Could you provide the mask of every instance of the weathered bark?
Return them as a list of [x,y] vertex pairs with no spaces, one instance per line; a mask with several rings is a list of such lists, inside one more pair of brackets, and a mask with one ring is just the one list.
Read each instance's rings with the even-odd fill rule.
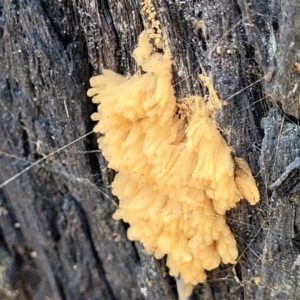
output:
[[[132,73],[136,68],[131,54],[137,42],[137,36],[143,29],[139,0],[101,0],[97,1],[75,0],[3,0],[0,6],[0,185],[0,246],[0,299],[176,299],[175,281],[168,276],[164,261],[157,261],[147,255],[139,243],[132,243],[126,239],[126,225],[112,220],[111,216],[116,207],[109,188],[113,175],[97,148],[95,135],[91,134],[73,142],[92,130],[90,115],[95,109],[86,95],[89,76],[102,72],[102,68],[110,68],[122,74]],[[261,202],[253,208],[243,202],[228,214],[228,222],[235,234],[239,246],[240,256],[235,266],[223,266],[209,273],[207,282],[197,287],[194,294],[195,299],[300,299],[300,211],[299,207],[300,131],[298,119],[300,115],[300,75],[295,68],[295,63],[300,61],[300,0],[221,0],[217,1],[199,0],[153,0],[163,31],[165,41],[171,48],[174,60],[174,83],[178,97],[204,92],[197,75],[204,71],[213,78],[216,89],[227,103],[218,117],[224,135],[240,156],[248,161],[257,180],[261,195]],[[26,168],[26,172],[8,183],[7,180]],[[66,145],[64,149],[53,155],[46,156]],[[28,168],[40,159],[34,167]]]

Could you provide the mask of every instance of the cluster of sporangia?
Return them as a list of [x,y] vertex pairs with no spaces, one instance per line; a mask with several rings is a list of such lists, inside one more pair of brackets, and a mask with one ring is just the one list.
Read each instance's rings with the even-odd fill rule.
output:
[[117,220],[122,219],[129,224],[128,239],[141,241],[147,251],[159,259],[167,254],[167,264],[171,275],[180,278],[184,295],[190,295],[193,286],[206,280],[205,270],[215,269],[221,262],[234,263],[238,254],[235,239],[225,221],[224,213],[244,198],[254,205],[259,199],[259,194],[253,177],[247,163],[242,159],[233,156],[234,150],[228,146],[217,127],[215,113],[222,105],[208,77],[199,76],[209,91],[209,99],[205,102],[200,96],[193,96],[183,101],[186,105],[181,111],[185,111],[186,118],[179,113],[179,107],[173,92],[171,69],[172,61],[169,49],[165,49],[164,54],[154,52],[147,31],[140,34],[138,46],[133,53],[133,57],[145,74],[139,72],[128,78],[117,74],[109,70],[103,70],[103,75],[91,77],[88,93],[98,105],[98,111],[92,115],[92,119],[98,122],[93,131],[103,134],[98,140],[99,146],[108,162],[108,166],[118,172],[112,185],[112,191],[120,200],[119,206],[113,217]]

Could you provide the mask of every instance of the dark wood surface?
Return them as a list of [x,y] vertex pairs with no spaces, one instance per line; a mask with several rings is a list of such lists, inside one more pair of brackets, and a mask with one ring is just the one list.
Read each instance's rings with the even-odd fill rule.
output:
[[[175,281],[168,276],[164,261],[157,261],[146,254],[140,244],[128,241],[126,237],[126,224],[111,219],[117,200],[112,197],[109,188],[113,175],[97,147],[95,134],[88,134],[94,127],[89,115],[96,109],[86,95],[89,77],[101,72],[102,68],[109,68],[122,74],[131,74],[137,69],[131,55],[143,26],[139,0],[80,0],[1,0],[0,5],[0,285],[0,299],[108,299],[177,299]],[[199,73],[204,72],[213,78],[215,87],[222,99],[228,103],[217,116],[224,135],[239,155],[247,160],[258,183],[261,195],[261,202],[253,208],[243,201],[227,215],[227,220],[237,239],[240,255],[236,266],[222,266],[209,273],[207,282],[196,287],[193,298],[198,299],[300,299],[300,179],[299,175],[300,139],[300,75],[294,64],[300,61],[300,0],[218,0],[153,0],[162,28],[165,41],[171,49],[174,60],[174,85],[179,98],[204,91],[198,79]],[[15,174],[24,170],[23,175],[13,178]]]

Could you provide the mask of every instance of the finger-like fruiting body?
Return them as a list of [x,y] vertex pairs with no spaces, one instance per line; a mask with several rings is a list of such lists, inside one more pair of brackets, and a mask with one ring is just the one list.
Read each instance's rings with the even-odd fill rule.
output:
[[234,207],[238,201],[245,197],[252,205],[258,202],[259,196],[255,182],[247,163],[242,158],[233,158],[233,150],[224,140],[216,123],[215,111],[223,107],[209,78],[202,75],[201,79],[208,89],[210,96],[206,103],[200,96],[194,96],[186,100],[189,118],[180,118],[172,84],[171,55],[168,49],[163,53],[154,53],[147,33],[142,33],[139,38],[139,44],[132,55],[145,73],[138,73],[127,79],[109,70],[104,70],[102,75],[91,78],[91,88],[88,93],[98,105],[98,111],[92,115],[92,119],[98,122],[94,130],[103,134],[98,140],[99,146],[111,167],[118,172],[112,185],[113,192],[120,200],[119,207],[113,216],[117,220],[121,219],[129,223],[128,236],[130,240],[138,240],[142,242],[146,250],[157,258],[167,255],[167,265],[172,276],[180,277],[181,295],[191,293],[192,286],[205,281],[206,277],[205,270],[215,269],[221,263],[234,263],[238,254],[235,238],[226,223],[224,215],[226,211]]

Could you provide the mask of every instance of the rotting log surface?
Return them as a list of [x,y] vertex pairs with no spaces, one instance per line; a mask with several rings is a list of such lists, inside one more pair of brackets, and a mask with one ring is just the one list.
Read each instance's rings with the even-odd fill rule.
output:
[[[109,68],[126,75],[136,70],[131,53],[143,28],[139,0],[101,0],[97,1],[75,0],[2,0],[0,7],[0,184],[38,160],[66,145],[71,144],[60,152],[46,159],[0,189],[0,299],[176,299],[175,281],[168,277],[164,261],[157,261],[145,254],[140,244],[128,241],[126,237],[126,225],[111,219],[116,200],[108,189],[114,173],[107,169],[105,160],[97,150],[96,136],[91,134],[76,142],[72,142],[92,130],[90,115],[95,109],[86,95],[89,76],[102,72],[102,68]],[[300,0],[275,0],[263,1],[256,0],[182,1],[153,0],[161,23],[165,41],[170,46],[174,59],[174,83],[177,95],[183,97],[196,93],[205,94],[197,75],[203,71],[213,78],[217,92],[228,102],[218,117],[224,135],[240,156],[248,161],[257,180],[261,194],[261,202],[253,208],[243,202],[228,214],[228,223],[234,232],[239,246],[240,257],[236,266],[223,266],[209,273],[207,282],[195,288],[194,299],[300,299],[300,194],[299,159],[300,75],[293,66],[300,61]]]

